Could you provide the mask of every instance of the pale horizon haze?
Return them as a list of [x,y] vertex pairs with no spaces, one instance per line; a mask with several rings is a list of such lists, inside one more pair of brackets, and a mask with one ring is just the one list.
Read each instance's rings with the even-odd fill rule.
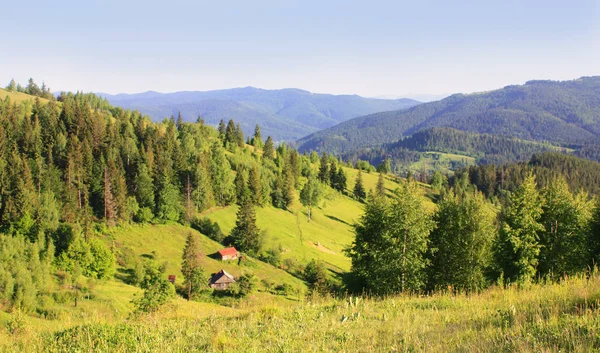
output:
[[354,94],[369,97],[433,96],[484,91],[537,79],[565,80],[600,74],[600,3],[596,1],[393,1],[346,2],[342,1],[192,1],[108,1],[10,2],[1,6],[0,20],[7,34],[0,39],[0,86],[5,86],[12,78],[24,85],[31,76],[39,85],[43,81],[53,90],[117,93],[132,93],[148,91],[169,92],[189,90],[201,91],[251,86],[267,89],[298,88],[317,93]]

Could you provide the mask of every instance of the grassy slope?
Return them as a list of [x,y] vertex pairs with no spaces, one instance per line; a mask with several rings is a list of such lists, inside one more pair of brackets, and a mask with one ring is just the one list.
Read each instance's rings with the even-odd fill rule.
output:
[[42,103],[48,103],[49,101],[48,99],[42,98],[37,97],[23,93],[19,92],[10,92],[4,89],[0,88],[0,99],[4,100],[8,95],[10,98],[11,102],[15,103],[19,103],[25,101],[33,101],[37,98],[39,98]]
[[137,256],[148,255],[155,251],[157,263],[167,263],[166,270],[167,274],[175,274],[177,278],[177,283],[181,283],[183,279],[180,268],[181,264],[181,258],[187,235],[192,232],[199,235],[201,250],[204,255],[201,262],[207,274],[213,273],[223,269],[237,277],[245,271],[253,272],[259,279],[272,279],[276,284],[287,283],[304,291],[306,287],[303,282],[284,271],[254,259],[248,259],[246,263],[238,266],[237,261],[221,262],[208,256],[224,247],[192,229],[178,224],[154,225],[137,226],[119,229],[112,234],[116,247],[128,247],[134,251]]
[[[350,268],[350,260],[343,254],[343,250],[352,243],[354,236],[352,226],[359,219],[363,212],[362,204],[351,198],[335,192],[329,191],[324,196],[319,207],[312,210],[312,220],[308,223],[307,210],[296,200],[289,212],[271,207],[257,208],[257,222],[260,229],[266,231],[265,244],[267,248],[281,246],[284,250],[283,259],[292,258],[303,264],[308,263],[313,258],[322,260],[335,273],[347,272]],[[212,220],[218,222],[224,233],[228,234],[235,225],[237,205],[224,208],[210,210],[204,214]],[[374,189],[378,178],[377,174],[363,173],[363,180],[366,190]],[[349,189],[353,188],[358,170],[344,168],[348,179],[347,185]],[[387,189],[391,191],[398,186],[390,179],[386,177],[385,184]]]
[[88,351],[93,346],[95,351],[127,352],[132,351],[202,351],[247,352],[344,351],[379,352],[383,351],[424,352],[572,352],[587,352],[600,350],[600,317],[597,310],[600,297],[600,278],[596,275],[589,278],[572,278],[560,284],[536,285],[521,290],[492,288],[481,294],[472,296],[439,294],[428,297],[395,296],[382,299],[357,298],[317,299],[284,308],[267,303],[234,316],[218,313],[211,313],[199,318],[174,317],[169,309],[157,315],[103,326],[93,325],[73,329],[58,336],[47,336],[25,333],[6,340],[0,339],[0,350],[41,352]]

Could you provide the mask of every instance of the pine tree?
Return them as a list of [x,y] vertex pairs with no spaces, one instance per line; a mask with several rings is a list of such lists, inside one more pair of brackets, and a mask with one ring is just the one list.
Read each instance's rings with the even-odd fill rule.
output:
[[308,223],[311,219],[311,211],[312,207],[317,207],[321,194],[320,186],[318,182],[314,176],[310,176],[307,181],[300,193],[300,200],[302,204],[308,209]]
[[235,129],[236,137],[236,142],[238,146],[238,147],[243,148],[244,146],[244,134],[242,129],[239,123],[236,126],[236,131]]
[[6,86],[6,90],[10,92],[12,92],[16,91],[16,83],[14,79],[11,79],[10,83]]
[[330,184],[329,160],[329,158],[325,152],[323,152],[321,157],[318,178],[321,182],[326,184]]
[[259,230],[256,224],[256,216],[254,206],[250,201],[245,201],[240,207],[237,214],[236,225],[232,230],[230,236],[235,247],[239,250],[254,255],[258,254],[260,250],[260,245]]
[[222,141],[226,140],[225,139],[226,131],[226,125],[223,119],[221,119],[219,123],[218,128],[217,130]]
[[536,273],[540,248],[538,233],[545,229],[540,222],[542,211],[542,200],[536,188],[535,176],[530,174],[510,198],[508,206],[503,209],[502,224],[496,252],[496,261],[499,265],[505,279],[512,282],[527,283],[533,279]]
[[200,244],[197,235],[189,233],[187,238],[182,257],[182,266],[181,271],[184,277],[184,286],[187,287],[188,293],[188,302],[204,285],[204,272],[200,261],[201,259]]
[[180,194],[178,188],[171,183],[169,178],[165,174],[160,180],[157,197],[157,210],[156,214],[159,219],[163,221],[178,221],[182,212],[180,200]]
[[237,136],[236,127],[234,121],[230,119],[227,125],[226,131],[225,134],[225,145],[233,147],[233,146],[237,145]]
[[252,201],[251,193],[248,187],[247,179],[247,175],[245,169],[246,168],[239,168],[236,174],[234,181],[236,192],[236,203],[240,205],[247,201]]
[[261,179],[260,172],[257,166],[253,164],[253,166],[250,170],[248,178],[248,187],[250,192],[250,196],[253,203],[260,205],[261,203],[261,192],[262,194]]
[[275,158],[275,152],[274,143],[271,137],[272,136],[268,136],[264,146],[263,155],[264,158],[272,160]]
[[[379,173],[378,179],[375,190],[375,194],[380,197],[385,197],[386,193],[386,189],[385,187],[383,173]],[[407,178],[407,181],[411,181],[412,180]]]
[[225,155],[223,148],[217,144],[213,144],[211,151],[210,172],[213,190],[213,194],[217,205],[222,206],[228,205],[235,197],[235,192],[232,173],[230,164]]
[[211,184],[210,175],[207,170],[207,164],[206,155],[203,153],[198,156],[195,167],[194,176],[194,189],[192,192],[192,196],[193,202],[197,211],[203,211],[213,206],[214,202],[213,190]]
[[366,192],[363,185],[362,174],[361,170],[359,170],[353,191],[354,196],[355,196],[358,201],[363,202],[366,197]]
[[260,126],[257,124],[255,127],[254,133],[253,137],[251,141],[251,144],[258,149],[262,149],[264,145],[261,134]]

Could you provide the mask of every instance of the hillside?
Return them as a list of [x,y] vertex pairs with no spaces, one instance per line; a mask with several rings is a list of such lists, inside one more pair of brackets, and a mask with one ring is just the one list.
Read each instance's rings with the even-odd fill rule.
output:
[[[525,289],[502,289],[497,287],[478,295],[467,295],[438,294],[426,297],[408,296],[392,296],[381,299],[353,297],[316,299],[287,305],[262,302],[236,309],[190,306],[184,301],[175,302],[168,311],[145,319],[102,318],[74,319],[72,323],[53,321],[53,326],[43,329],[31,318],[26,318],[24,324],[29,330],[17,335],[0,334],[0,351],[57,352],[95,350],[105,352],[178,352],[187,351],[230,352],[354,351],[375,352],[394,350],[416,352],[591,352],[600,349],[598,305],[600,294],[600,278],[596,275],[586,278],[572,278],[560,284],[533,285]],[[79,314],[85,318],[86,311]]]
[[261,126],[266,136],[270,135],[277,141],[292,141],[324,128],[332,126],[352,118],[377,112],[408,108],[420,103],[410,99],[399,99],[393,100],[366,98],[354,95],[339,95],[317,94],[297,89],[267,90],[250,87],[201,92],[182,92],[168,93],[148,92],[136,94],[101,95],[107,98],[111,104],[128,109],[134,109],[151,116],[156,122],[172,115],[177,116],[180,111],[184,121],[195,121],[200,114],[209,125],[216,125],[222,119],[233,119],[240,122],[245,133],[252,133],[256,124]]
[[350,120],[333,127],[317,132],[298,141],[299,151],[313,150],[340,153],[397,141],[424,129],[435,127],[448,127],[468,132],[492,134],[527,140],[579,145],[597,142],[600,137],[600,77],[583,77],[576,80],[559,82],[551,81],[530,81],[523,85],[508,86],[494,91],[466,95],[456,94],[440,101],[423,104],[407,109],[373,114]]

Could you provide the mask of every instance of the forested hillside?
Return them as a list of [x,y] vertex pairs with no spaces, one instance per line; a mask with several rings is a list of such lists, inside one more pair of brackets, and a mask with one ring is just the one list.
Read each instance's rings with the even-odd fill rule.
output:
[[546,141],[554,143],[575,145],[596,144],[600,136],[600,77],[584,77],[573,81],[530,81],[523,85],[506,87],[502,89],[469,95],[457,94],[437,102],[422,104],[409,109],[374,114],[350,120],[334,127],[317,132],[298,141],[299,151],[312,150],[339,153],[350,151],[360,148],[377,146],[383,143],[392,143],[427,128],[438,127],[448,127],[473,133],[484,133],[534,141]]
[[366,98],[354,95],[339,95],[317,94],[297,89],[267,90],[250,87],[201,92],[183,92],[167,93],[149,92],[137,94],[101,95],[108,99],[113,105],[129,109],[134,109],[148,115],[157,121],[169,116],[181,113],[184,121],[191,122],[202,116],[206,123],[214,126],[223,118],[231,119],[240,122],[243,131],[247,134],[251,134],[256,124],[261,126],[265,134],[270,135],[277,141],[292,141],[324,128],[329,127],[352,118],[377,112],[407,108],[420,103],[410,99],[399,99],[393,100]]

